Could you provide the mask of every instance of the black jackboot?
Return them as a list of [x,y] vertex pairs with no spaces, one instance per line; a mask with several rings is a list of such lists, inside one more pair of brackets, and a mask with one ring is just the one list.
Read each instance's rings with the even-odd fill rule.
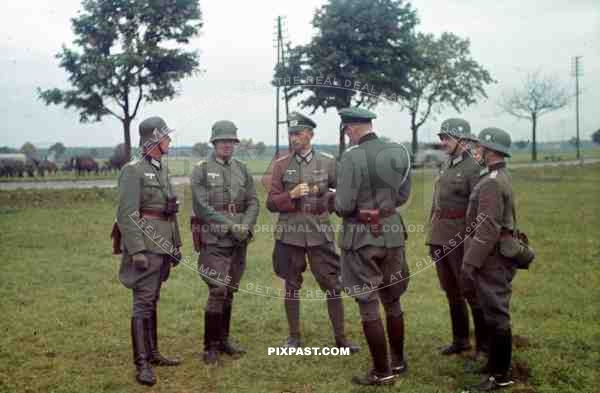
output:
[[247,352],[242,348],[233,344],[229,341],[230,323],[231,323],[232,307],[231,305],[226,305],[223,307],[222,322],[221,320],[222,325],[221,336],[219,350],[224,353],[231,356],[237,355],[241,355]]
[[206,364],[213,364],[217,363],[219,358],[220,336],[222,313],[205,312],[204,341],[204,348],[203,359]]
[[491,343],[488,363],[487,367],[489,372],[479,384],[471,387],[470,390],[484,392],[496,390],[508,387],[515,384],[510,375],[510,367],[512,352],[512,340],[511,329],[505,330],[495,331]]
[[159,351],[158,348],[157,320],[157,314],[156,309],[149,321],[149,333],[147,337],[150,353],[150,364],[157,366],[176,366],[180,364],[180,360],[176,359],[164,357]]
[[138,383],[145,385],[151,386],[156,383],[156,378],[153,370],[150,364],[150,352],[147,343],[147,328],[149,320],[135,317],[131,319],[131,333],[134,363],[136,367],[136,379]]
[[468,311],[468,310],[465,302],[454,304],[449,304],[450,313],[453,336],[453,343],[441,350],[441,355],[449,355],[458,354],[470,350],[469,337],[469,322]]
[[362,321],[363,331],[365,335],[373,361],[374,367],[364,376],[357,376],[353,377],[352,382],[361,385],[383,385],[395,383],[395,376],[391,370],[388,355],[387,344],[385,336],[385,330],[381,319],[366,321]]
[[388,339],[391,351],[391,368],[393,373],[397,375],[407,372],[407,364],[404,357],[404,343],[405,329],[403,315],[402,313],[398,316],[387,316],[386,320]]

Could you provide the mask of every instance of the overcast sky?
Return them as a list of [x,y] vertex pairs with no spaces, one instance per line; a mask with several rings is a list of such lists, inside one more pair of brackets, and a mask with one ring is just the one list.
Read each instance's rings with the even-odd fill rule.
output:
[[[517,86],[528,71],[538,70],[554,75],[574,93],[574,79],[571,75],[572,56],[583,56],[583,69],[581,105],[582,137],[588,138],[600,125],[600,2],[596,0],[556,0],[552,1],[514,0],[416,0],[412,2],[421,20],[419,31],[438,34],[447,31],[470,39],[472,56],[489,70],[498,83],[488,89],[489,99],[467,109],[460,115],[468,120],[476,132],[491,125],[505,128],[515,139],[530,139],[530,124],[501,114],[497,104],[504,90]],[[144,116],[161,115],[176,129],[175,145],[187,145],[206,140],[215,121],[228,118],[237,124],[241,135],[274,144],[274,90],[270,85],[275,58],[273,42],[276,15],[286,16],[287,35],[294,45],[308,42],[313,32],[310,23],[315,9],[324,1],[310,0],[249,1],[205,0],[200,2],[204,21],[203,33],[189,45],[200,51],[200,60],[204,73],[181,83],[179,96],[171,101],[143,106],[132,131],[133,143],[137,143],[137,124]],[[54,57],[63,43],[70,44],[73,38],[70,21],[80,7],[80,0],[43,1],[22,0],[5,2],[0,7],[0,24],[3,28],[0,37],[0,116],[3,121],[0,130],[0,145],[19,147],[27,140],[42,148],[59,140],[68,146],[109,146],[122,142],[122,130],[119,122],[108,117],[100,123],[79,124],[77,112],[47,106],[36,99],[35,88],[66,87],[66,76]],[[542,118],[538,133],[542,141],[567,139],[575,135],[575,113],[573,105]],[[376,131],[399,141],[410,140],[409,117],[396,106],[387,105],[377,108]],[[336,143],[338,118],[333,110],[312,116],[317,123],[316,143]],[[445,111],[425,124],[420,133],[420,140],[431,140],[444,117],[459,115],[451,111]]]

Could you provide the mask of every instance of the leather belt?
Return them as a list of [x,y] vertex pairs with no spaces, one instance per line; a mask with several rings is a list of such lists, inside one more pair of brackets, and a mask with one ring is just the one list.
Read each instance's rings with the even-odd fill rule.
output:
[[434,216],[438,218],[439,219],[455,219],[464,218],[466,215],[466,209],[460,209],[442,208],[438,208],[434,210]]
[[215,210],[221,213],[225,213],[230,215],[232,216],[237,214],[244,213],[246,209],[242,206],[238,204],[234,203],[229,203],[229,204],[222,206],[218,208],[215,208]]
[[169,221],[171,217],[169,216],[164,215],[163,211],[161,209],[141,208],[140,211],[140,216],[143,217],[165,221]]

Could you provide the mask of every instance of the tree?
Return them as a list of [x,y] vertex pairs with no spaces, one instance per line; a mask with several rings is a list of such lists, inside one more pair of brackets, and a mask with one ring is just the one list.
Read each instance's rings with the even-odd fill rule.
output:
[[[390,82],[391,69],[395,69],[397,92],[403,93],[402,87],[407,84],[406,74],[416,61],[414,29],[418,20],[415,12],[410,5],[401,0],[331,0],[316,10],[312,23],[317,33],[307,45],[290,48],[286,65],[275,70],[275,85],[286,86],[288,98],[300,97],[299,105],[303,108],[310,108],[313,114],[319,107],[325,112],[330,108],[340,109],[344,107],[363,105],[367,107],[373,107],[381,100],[379,95]],[[340,154],[344,149],[345,143],[344,134],[340,130],[339,139]]]
[[592,139],[593,143],[598,144],[600,144],[600,129],[599,129],[592,134]]
[[260,141],[256,143],[255,146],[257,153],[257,154],[261,154],[265,152],[266,147],[265,143],[261,141]]
[[30,158],[36,155],[37,151],[36,147],[31,143],[30,142],[26,142],[20,149],[19,151],[24,154],[29,158]]
[[[486,98],[485,86],[495,82],[488,71],[472,59],[470,51],[470,41],[459,37],[451,33],[444,33],[437,39],[431,34],[418,33],[417,38],[417,49],[420,60],[417,67],[413,67],[408,74],[409,85],[408,92],[400,102],[403,108],[407,109],[411,120],[412,142],[412,151],[414,156],[418,149],[418,130],[425,123],[432,113],[438,112],[448,106],[459,112],[463,109],[475,103],[482,97]],[[393,90],[397,90],[402,87],[397,85],[397,81],[402,79],[394,78],[394,82],[389,86]]]
[[173,98],[177,93],[175,83],[196,72],[199,64],[197,52],[180,49],[179,44],[187,44],[191,38],[197,34],[202,26],[201,13],[197,0],[166,0],[160,1],[138,0],[82,0],[83,11],[72,19],[72,27],[76,37],[73,42],[74,48],[64,47],[56,56],[60,61],[60,66],[66,70],[71,89],[62,90],[57,88],[44,90],[37,88],[39,98],[47,104],[61,105],[78,110],[81,122],[100,121],[105,115],[111,115],[121,121],[128,158],[131,154],[130,126],[143,100],[150,102],[161,101]]
[[89,155],[94,158],[98,158],[99,152],[98,153],[98,149],[95,148],[91,148],[89,151]]
[[3,146],[1,147],[0,148],[0,154],[18,153],[19,151],[16,149],[7,146]]
[[48,151],[49,154],[53,153],[56,159],[60,158],[66,151],[66,148],[63,143],[59,142],[57,142],[50,147]]
[[519,119],[526,119],[531,121],[532,125],[532,161],[537,161],[537,124],[540,117],[545,114],[562,108],[568,104],[569,98],[567,91],[555,78],[543,75],[538,71],[528,74],[523,82],[523,86],[504,94],[500,106],[505,112]]
[[193,151],[197,152],[198,155],[202,157],[206,157],[207,156],[209,151],[209,147],[208,143],[204,142],[199,142],[195,144],[194,144],[192,148]]

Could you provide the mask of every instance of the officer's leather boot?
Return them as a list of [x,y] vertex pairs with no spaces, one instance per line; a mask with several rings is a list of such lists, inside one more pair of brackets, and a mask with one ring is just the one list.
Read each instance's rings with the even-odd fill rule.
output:
[[357,376],[353,377],[352,382],[361,385],[381,385],[392,384],[395,380],[395,376],[392,372],[389,361],[388,356],[387,344],[385,336],[385,330],[381,319],[365,321],[362,322],[363,329],[373,361],[374,367],[364,376]]
[[158,346],[157,321],[157,313],[155,309],[152,316],[148,321],[149,327],[149,331],[147,336],[148,344],[150,351],[150,364],[157,366],[176,366],[180,364],[180,361],[177,359],[164,357],[159,351]]
[[330,320],[332,324],[336,347],[341,348],[348,348],[351,353],[356,353],[360,351],[360,347],[352,342],[345,336],[344,321],[344,311],[342,297],[328,297],[327,302],[327,307]]
[[244,354],[247,352],[242,348],[235,345],[229,341],[230,323],[231,323],[232,307],[231,305],[225,305],[223,308],[222,323],[221,338],[220,343],[219,350],[224,353],[231,356]]
[[204,346],[203,360],[207,364],[214,364],[218,362],[219,358],[220,336],[221,322],[222,314],[213,312],[205,311]]
[[407,370],[407,364],[404,357],[404,343],[405,329],[403,315],[402,313],[398,316],[387,315],[386,320],[388,339],[390,345],[391,355],[391,367],[392,371],[395,375],[404,374]]
[[300,328],[300,303],[298,299],[285,298],[284,301],[285,310],[288,323],[289,329],[290,334],[285,343],[283,347],[296,348],[304,346],[301,339]]
[[458,354],[470,350],[469,337],[469,326],[468,311],[465,301],[461,303],[449,304],[450,313],[453,336],[453,342],[448,347],[442,348],[441,353],[443,355],[449,355]]
[[131,333],[133,353],[133,360],[136,367],[136,379],[138,383],[145,385],[151,386],[156,383],[156,378],[153,370],[150,364],[150,352],[147,344],[147,340],[146,336],[147,332],[146,328],[148,321],[147,319],[133,317],[131,320]]

